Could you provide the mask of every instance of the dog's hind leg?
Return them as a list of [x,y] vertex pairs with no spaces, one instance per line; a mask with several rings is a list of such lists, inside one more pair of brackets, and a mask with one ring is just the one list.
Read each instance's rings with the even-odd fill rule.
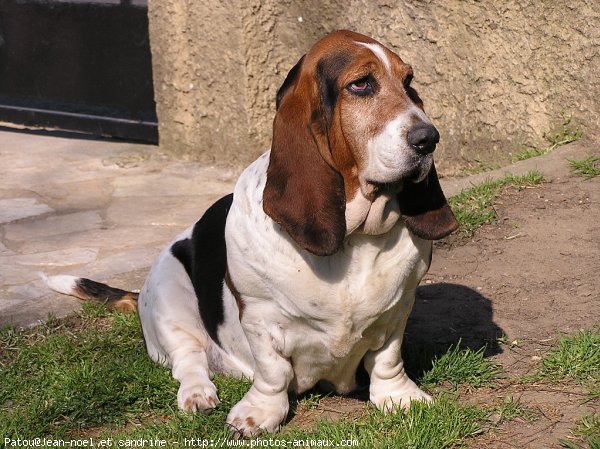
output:
[[181,410],[192,412],[209,412],[219,404],[216,387],[210,379],[213,373],[209,361],[210,345],[214,345],[202,323],[199,313],[197,301],[191,284],[181,264],[166,251],[156,261],[140,294],[138,309],[148,353],[153,360],[164,365],[171,367],[173,377],[181,383],[176,399]]
[[163,341],[163,346],[170,346],[169,356],[173,377],[181,383],[177,395],[178,407],[184,411],[208,413],[220,403],[215,385],[211,380],[211,373],[207,356],[207,340],[201,341],[176,325],[172,325],[168,340],[173,340],[174,346],[168,341]]

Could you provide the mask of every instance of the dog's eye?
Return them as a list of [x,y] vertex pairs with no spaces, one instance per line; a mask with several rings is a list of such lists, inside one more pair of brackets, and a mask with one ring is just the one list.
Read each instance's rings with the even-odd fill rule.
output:
[[350,86],[351,90],[356,91],[364,91],[368,89],[369,85],[368,81],[364,80],[363,80],[352,83]]
[[351,83],[346,87],[351,92],[357,95],[368,95],[374,92],[373,83],[370,79],[370,77],[365,77]]
[[405,88],[409,88],[411,83],[413,79],[413,75],[411,74],[409,74],[405,79],[403,84]]

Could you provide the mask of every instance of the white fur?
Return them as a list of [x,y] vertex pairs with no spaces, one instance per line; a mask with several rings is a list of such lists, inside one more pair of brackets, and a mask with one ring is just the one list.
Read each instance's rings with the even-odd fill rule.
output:
[[384,65],[389,72],[391,69],[391,64],[382,46],[374,43],[354,42],[357,44],[366,47],[372,51]]
[[[238,180],[226,222],[227,269],[244,305],[241,321],[237,301],[227,285],[223,284],[224,321],[217,330],[220,345],[211,339],[202,322],[193,285],[183,265],[171,252],[172,243],[162,251],[153,265],[139,296],[138,309],[148,353],[153,360],[170,367],[174,378],[180,382],[177,401],[181,410],[208,412],[219,404],[217,390],[210,377],[219,372],[254,380],[251,389],[229,412],[227,422],[245,436],[278,430],[289,410],[288,391],[304,392],[322,380],[342,394],[355,389],[355,372],[362,359],[370,376],[370,400],[385,412],[398,407],[408,407],[410,400],[430,400],[406,374],[401,356],[401,344],[406,323],[414,302],[416,288],[429,266],[433,243],[418,238],[404,227],[395,193],[387,193],[376,184],[392,183],[399,189],[407,177],[414,181],[424,180],[432,164],[432,155],[420,155],[407,143],[407,133],[415,121],[431,123],[422,110],[413,104],[387,123],[380,133],[361,145],[360,189],[346,203],[346,235],[340,248],[331,256],[317,256],[300,248],[285,230],[263,212],[263,196],[270,153],[266,152],[245,170]],[[50,288],[72,295],[77,277],[57,276],[45,280]],[[391,75],[391,63],[384,49],[379,44],[356,42],[372,51]],[[173,243],[193,236],[190,227],[175,239]],[[312,167],[295,167],[308,173]]]
[[368,200],[361,190],[358,190],[353,199],[346,204],[346,222],[347,236],[355,232],[371,235],[378,235],[388,232],[396,223],[400,217],[399,205],[397,200],[394,195],[387,193],[380,195],[374,201]]
[[48,276],[43,273],[38,273],[41,278],[44,282],[48,288],[60,293],[73,296],[75,295],[75,290],[77,286],[76,282],[79,277],[68,275],[62,275]]

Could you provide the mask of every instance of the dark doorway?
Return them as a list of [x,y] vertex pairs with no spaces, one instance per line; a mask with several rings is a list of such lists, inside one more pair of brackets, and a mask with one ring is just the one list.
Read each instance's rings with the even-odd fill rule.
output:
[[0,121],[30,126],[82,132],[96,135],[158,143],[158,134],[153,89],[146,0],[0,0]]

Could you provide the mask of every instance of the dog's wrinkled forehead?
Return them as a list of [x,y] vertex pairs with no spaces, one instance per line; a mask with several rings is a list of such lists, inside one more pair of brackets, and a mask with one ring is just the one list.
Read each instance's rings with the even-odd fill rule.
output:
[[278,109],[285,94],[304,77],[304,82],[313,84],[301,86],[300,90],[308,93],[315,86],[314,81],[321,97],[325,102],[326,107],[332,105],[339,91],[345,84],[374,72],[383,77],[402,79],[412,75],[412,68],[397,55],[372,38],[351,31],[343,30],[329,34],[315,44],[311,48],[290,71],[277,93],[276,100],[276,109]]
[[[306,96],[320,99],[324,119],[329,120],[344,89],[349,88],[350,84],[360,81],[368,81],[373,90],[370,95],[365,92],[365,97],[381,101],[374,103],[365,102],[363,106],[369,105],[391,116],[414,104],[422,109],[422,104],[417,95],[404,95],[408,91],[413,72],[411,66],[402,61],[400,57],[372,38],[348,31],[338,31],[327,36],[315,44],[290,73],[295,77],[301,73],[298,85],[301,92],[313,92]],[[278,96],[279,100],[286,89],[285,83]]]
[[348,31],[338,31],[327,36],[313,46],[306,56],[307,64],[313,65],[319,70],[327,70],[330,78],[343,76],[347,71],[349,76],[357,75],[362,70],[377,70],[382,73],[398,76],[403,75],[411,70],[410,66],[404,63],[400,57],[372,38],[356,33]]

